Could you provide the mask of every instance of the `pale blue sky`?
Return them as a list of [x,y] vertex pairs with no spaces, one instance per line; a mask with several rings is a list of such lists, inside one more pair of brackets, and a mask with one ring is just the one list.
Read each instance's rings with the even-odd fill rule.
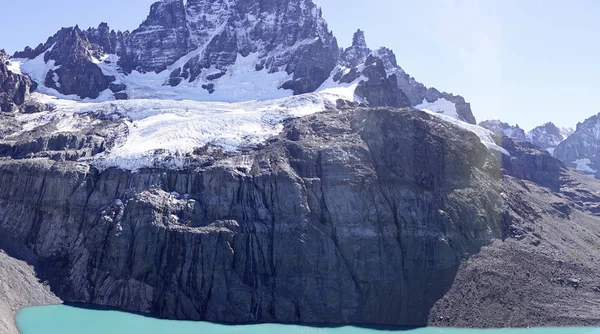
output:
[[[600,11],[600,1],[592,0],[385,0],[315,0],[323,9],[324,15],[342,46],[349,46],[353,32],[358,28],[365,30],[369,47],[386,46],[394,50],[402,67],[426,85],[464,96],[472,105],[477,121],[493,118],[519,124],[526,129],[548,121],[571,126],[600,111],[599,84],[600,68],[597,63],[600,58],[600,20],[596,19]],[[60,27],[78,24],[82,27],[95,26],[104,20],[114,29],[134,29],[145,17],[153,0],[106,0],[102,1],[74,0],[29,0],[2,4],[4,14],[0,24],[0,47],[12,52],[27,45],[35,46],[57,31]]]

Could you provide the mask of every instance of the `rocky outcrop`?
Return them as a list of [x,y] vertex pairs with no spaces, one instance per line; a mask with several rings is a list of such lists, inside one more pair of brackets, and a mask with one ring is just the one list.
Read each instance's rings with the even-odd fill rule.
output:
[[0,50],[0,112],[8,112],[17,111],[20,106],[24,104],[27,96],[32,87],[32,83],[29,77],[13,72],[9,69],[9,59],[4,50]]
[[352,46],[342,51],[340,58],[340,65],[334,70],[332,78],[334,82],[341,84],[357,83],[355,94],[371,106],[418,107],[426,103],[434,103],[440,100],[445,100],[454,105],[453,113],[460,119],[468,123],[476,124],[470,105],[460,96],[455,96],[451,94],[441,92],[434,88],[428,88],[407,74],[397,63],[396,57],[392,50],[383,47],[377,50],[372,50],[368,48],[363,30],[359,30],[354,34]]
[[[79,27],[63,28],[53,36],[45,43],[40,45],[34,50],[29,48],[22,52],[17,52],[13,57],[18,58],[28,58],[33,59],[40,56],[46,64],[50,64],[50,68],[38,84],[58,92],[64,95],[73,95],[83,98],[97,99],[102,92],[108,89],[110,83],[116,80],[114,76],[105,75],[98,65],[104,54],[111,50],[110,37],[107,32],[108,28],[107,24],[101,24],[97,30],[82,31]],[[88,38],[88,34],[95,43],[92,43]]]
[[461,261],[502,235],[501,194],[494,181],[498,171],[493,157],[475,135],[414,110],[360,109],[327,112],[289,122],[282,135],[258,151],[227,157],[207,167],[188,170],[142,170],[136,173],[114,169],[98,172],[85,163],[31,158],[1,160],[0,172],[0,225],[34,253],[54,290],[65,301],[97,304],[173,318],[236,322],[259,321],[424,325],[433,304],[449,289]]
[[440,91],[432,87],[427,87],[405,72],[397,63],[396,57],[392,50],[384,47],[379,48],[371,53],[382,60],[389,76],[394,75],[399,89],[405,94],[409,101],[411,106],[416,107],[425,103],[433,103],[441,99],[444,99],[454,104],[459,119],[471,124],[477,124],[469,103],[467,103],[463,97]]
[[410,103],[404,93],[397,87],[395,73],[388,77],[382,60],[373,56],[369,56],[364,63],[366,64],[361,74],[368,80],[361,81],[356,90],[355,94],[371,106],[378,107],[382,106],[403,107],[409,107]]

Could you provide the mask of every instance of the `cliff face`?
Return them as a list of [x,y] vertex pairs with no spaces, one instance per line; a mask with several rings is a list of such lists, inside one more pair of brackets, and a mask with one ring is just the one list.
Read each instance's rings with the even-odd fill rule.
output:
[[29,77],[16,73],[12,72],[9,66],[10,64],[8,55],[6,54],[4,50],[0,50],[0,112],[11,112],[19,110],[19,107],[23,105],[31,89],[33,84]]
[[462,260],[502,234],[502,201],[497,184],[498,168],[493,158],[474,134],[450,126],[424,113],[409,110],[351,109],[318,114],[289,122],[281,137],[255,152],[223,158],[211,166],[192,170],[144,170],[133,172],[111,169],[100,173],[85,163],[39,159],[4,159],[0,164],[0,225],[31,250],[39,260],[38,271],[64,301],[93,303],[173,318],[236,322],[253,321],[354,323],[426,325],[430,307],[449,289]]
[[209,156],[202,167],[178,170],[144,169],[133,172],[113,168],[99,171],[80,158],[94,156],[115,145],[114,131],[98,131],[121,126],[122,120],[107,119],[96,127],[68,136],[54,134],[52,124],[21,134],[21,139],[0,155],[0,229],[0,248],[21,249],[42,280],[49,281],[54,293],[65,301],[98,304],[170,318],[232,322],[270,322],[460,326],[493,327],[543,325],[597,325],[600,321],[596,299],[600,287],[595,278],[600,272],[596,239],[600,232],[600,182],[565,169],[562,163],[528,143],[517,143],[506,137],[497,143],[507,152],[492,154],[474,134],[418,110],[352,108],[334,109],[286,122],[283,134],[260,147],[227,154],[205,148],[194,153]]

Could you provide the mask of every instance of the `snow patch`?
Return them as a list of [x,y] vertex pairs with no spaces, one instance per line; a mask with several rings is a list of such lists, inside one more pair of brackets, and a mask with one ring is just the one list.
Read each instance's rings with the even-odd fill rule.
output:
[[456,109],[456,105],[452,102],[447,100],[444,98],[438,98],[435,102],[431,103],[424,99],[422,104],[416,106],[415,108],[421,110],[444,115],[456,118],[456,119],[460,119]]
[[9,60],[7,66],[8,70],[15,74],[22,74],[21,69],[22,61],[20,60]]
[[587,159],[579,159],[572,162],[576,165],[576,169],[587,174],[594,174],[598,171],[596,170],[595,170],[589,166],[591,164],[591,160],[586,158]]
[[491,131],[480,126],[464,122],[452,116],[436,112],[426,109],[421,109],[429,114],[444,120],[462,128],[468,131],[472,132],[478,136],[481,141],[488,149],[500,152],[503,154],[510,156],[510,153],[500,146],[495,143],[494,138],[494,133]]
[[369,80],[362,75],[351,83],[343,83],[335,82],[333,78],[336,72],[342,71],[344,76],[352,70],[346,67],[336,67],[331,73],[329,77],[316,91],[321,93],[337,95],[344,100],[364,103],[364,101],[355,94],[356,89],[361,81],[366,81]]

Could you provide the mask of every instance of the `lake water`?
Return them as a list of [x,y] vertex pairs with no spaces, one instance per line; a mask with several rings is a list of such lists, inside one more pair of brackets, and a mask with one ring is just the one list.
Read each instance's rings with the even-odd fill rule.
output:
[[18,326],[22,334],[199,334],[277,334],[281,333],[290,334],[374,334],[378,333],[423,334],[554,334],[600,334],[600,328],[553,328],[531,329],[509,329],[487,330],[428,328],[400,331],[382,331],[370,329],[351,327],[329,328],[308,327],[292,325],[246,325],[232,326],[200,322],[162,320],[123,312],[85,309],[62,305],[55,306],[31,307],[19,311],[16,318]]

